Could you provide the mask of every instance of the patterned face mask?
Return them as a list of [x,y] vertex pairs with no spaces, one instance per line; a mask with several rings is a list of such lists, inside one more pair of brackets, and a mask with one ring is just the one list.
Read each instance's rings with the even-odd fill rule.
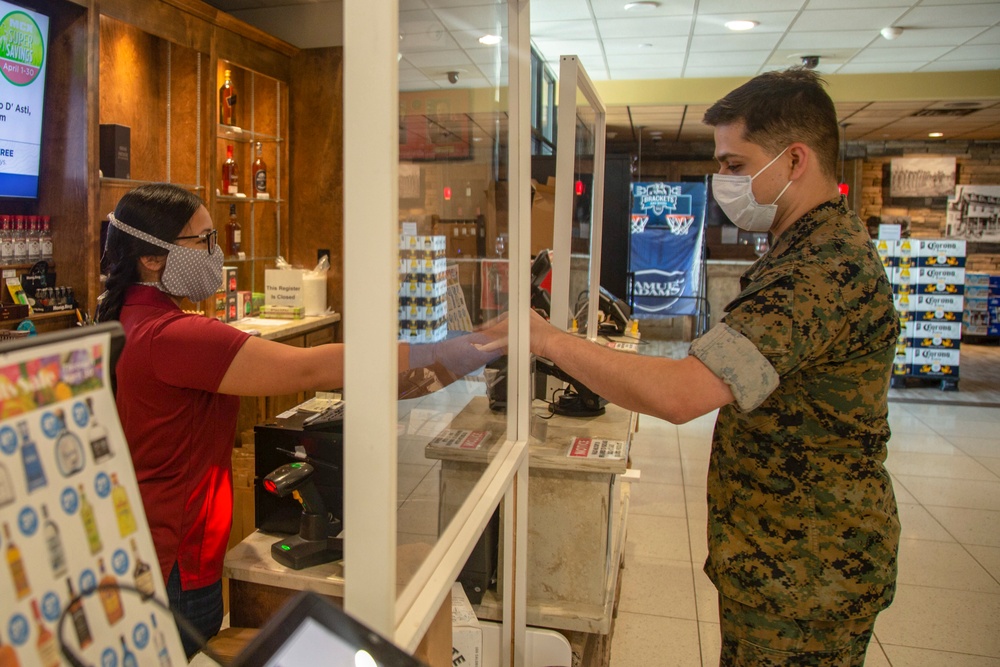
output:
[[173,296],[185,297],[194,303],[212,297],[222,284],[222,268],[224,260],[222,249],[216,246],[210,252],[169,243],[119,221],[113,213],[109,213],[108,218],[111,224],[121,231],[168,251],[166,262],[158,287],[164,292]]

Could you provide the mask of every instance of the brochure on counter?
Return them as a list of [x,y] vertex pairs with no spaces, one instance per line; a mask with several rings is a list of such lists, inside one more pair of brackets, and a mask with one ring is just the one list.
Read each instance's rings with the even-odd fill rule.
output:
[[[87,665],[187,664],[175,624],[168,612],[147,599],[151,596],[166,602],[167,596],[129,453],[110,389],[110,335],[79,329],[79,336],[0,353],[0,547],[6,563],[0,576],[0,643],[22,666],[59,664],[58,620],[68,610],[61,638]],[[142,594],[113,587],[116,583],[137,588]],[[73,606],[69,602],[80,593],[89,593]]]

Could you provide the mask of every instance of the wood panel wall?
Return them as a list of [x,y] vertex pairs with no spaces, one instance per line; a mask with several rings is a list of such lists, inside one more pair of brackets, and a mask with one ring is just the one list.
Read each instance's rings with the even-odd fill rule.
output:
[[343,304],[343,101],[343,50],[339,47],[303,50],[292,59],[290,87],[290,167],[293,177],[290,186],[290,254],[292,263],[308,267],[315,266],[318,249],[329,249],[331,253],[331,268],[328,278],[328,304],[338,312],[342,312]]

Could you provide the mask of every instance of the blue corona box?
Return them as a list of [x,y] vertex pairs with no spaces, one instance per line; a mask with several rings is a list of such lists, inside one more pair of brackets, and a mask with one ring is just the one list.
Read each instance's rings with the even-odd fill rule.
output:
[[913,254],[916,259],[917,266],[928,267],[949,267],[958,268],[965,267],[966,241],[961,239],[914,239],[912,243]]
[[925,348],[912,349],[910,374],[919,377],[948,378],[946,377],[957,378],[959,373],[960,350]]

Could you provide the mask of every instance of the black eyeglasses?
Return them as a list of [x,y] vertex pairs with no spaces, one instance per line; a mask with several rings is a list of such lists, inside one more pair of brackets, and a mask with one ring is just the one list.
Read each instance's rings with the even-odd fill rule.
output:
[[176,237],[175,240],[184,240],[197,239],[200,241],[205,241],[207,244],[207,250],[209,255],[213,254],[215,248],[217,244],[217,230],[214,229],[210,231],[199,235],[181,236]]

